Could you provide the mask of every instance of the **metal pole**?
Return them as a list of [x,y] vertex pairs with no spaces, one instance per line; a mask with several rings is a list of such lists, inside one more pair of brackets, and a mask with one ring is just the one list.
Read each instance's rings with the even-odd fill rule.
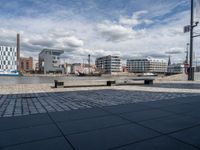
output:
[[17,37],[17,70],[20,71],[20,34],[18,32]]
[[187,47],[186,58],[186,64],[188,64],[188,60],[189,52],[189,43],[187,43]]
[[90,53],[88,56],[88,60],[89,70],[89,75],[90,73]]
[[194,29],[193,22],[193,12],[194,4],[193,0],[191,0],[191,15],[190,30],[190,61],[189,65],[191,65],[189,67],[188,80],[193,81],[194,80],[194,76],[193,63],[193,27]]

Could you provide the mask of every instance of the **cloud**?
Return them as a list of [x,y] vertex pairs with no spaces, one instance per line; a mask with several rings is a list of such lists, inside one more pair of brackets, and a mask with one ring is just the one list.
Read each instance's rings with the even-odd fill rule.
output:
[[124,16],[120,16],[118,20],[118,21],[113,22],[106,20],[99,24],[97,26],[98,31],[108,40],[106,41],[118,42],[126,40],[128,40],[141,37],[142,34],[142,37],[146,29],[134,30],[134,27],[141,25],[149,25],[153,23],[153,21],[144,17],[146,13],[147,15],[148,11],[137,11],[136,13],[135,11],[131,17]]
[[164,52],[167,54],[173,55],[180,54],[184,53],[184,49],[182,48],[178,48],[180,47],[176,48],[172,48],[168,51]]
[[98,24],[97,27],[99,32],[109,41],[116,41],[125,40],[133,38],[133,30],[131,28],[125,27],[121,25],[108,22],[106,22],[104,23]]
[[137,11],[139,12],[134,12],[132,16],[132,17],[121,16],[119,19],[119,24],[126,25],[133,27],[141,24],[152,24],[153,22],[152,20],[148,19],[143,19],[144,15],[148,13],[148,11]]
[[[29,1],[32,5],[26,5],[27,1],[22,0],[21,2],[12,6],[11,4],[7,5],[5,9],[0,9],[0,17],[1,21],[0,28],[0,44],[16,45],[16,34],[18,31],[21,35],[21,51],[24,56],[34,56],[36,59],[38,54],[43,48],[55,48],[65,50],[65,57],[69,59],[70,62],[80,62],[87,57],[88,53],[92,55],[93,59],[97,57],[111,54],[115,55],[119,55],[124,59],[135,56],[140,57],[152,56],[158,58],[162,58],[166,59],[169,54],[167,53],[173,53],[174,60],[178,60],[185,59],[184,48],[189,39],[189,35],[181,33],[183,26],[189,24],[189,8],[186,7],[186,0],[181,1],[181,3],[177,0],[169,0],[165,1],[161,0],[146,0],[134,1],[130,0],[124,1],[123,0],[111,1],[104,0],[100,1],[90,1],[91,5],[87,5],[88,1],[82,1],[78,0],[77,3],[71,3],[71,1],[63,0],[58,1],[50,0],[46,4],[44,0]],[[195,39],[194,50],[200,48],[198,39]],[[7,10],[13,10],[8,13]]]
[[75,36],[72,36],[68,37],[64,37],[66,38],[62,39],[63,43],[64,43],[70,47],[82,47],[84,44],[84,42],[76,37]]
[[53,40],[43,39],[36,39],[34,40],[30,40],[29,43],[34,46],[38,46],[50,48],[50,47],[54,47],[55,46],[54,42],[55,43]]

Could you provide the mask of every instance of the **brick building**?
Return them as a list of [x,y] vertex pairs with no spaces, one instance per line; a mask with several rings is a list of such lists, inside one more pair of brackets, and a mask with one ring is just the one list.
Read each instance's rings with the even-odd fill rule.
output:
[[32,72],[33,70],[33,58],[31,57],[28,58],[22,57],[20,59],[20,71],[23,73]]

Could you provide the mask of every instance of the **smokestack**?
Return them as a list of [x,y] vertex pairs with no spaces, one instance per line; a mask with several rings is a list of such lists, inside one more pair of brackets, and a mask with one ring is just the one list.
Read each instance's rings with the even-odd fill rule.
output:
[[19,72],[20,68],[20,34],[18,32],[17,37],[17,69]]

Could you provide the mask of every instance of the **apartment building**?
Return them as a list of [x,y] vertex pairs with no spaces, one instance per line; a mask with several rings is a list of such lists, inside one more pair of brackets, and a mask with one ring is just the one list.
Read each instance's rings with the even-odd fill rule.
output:
[[122,70],[121,60],[119,56],[115,56],[109,55],[110,56],[101,57],[96,59],[95,63],[97,68],[97,70],[101,71],[103,73],[108,73],[110,74],[115,73],[123,71]]
[[166,73],[167,71],[167,62],[165,60],[161,59],[145,58],[141,58],[143,59],[128,59],[127,62],[127,67],[129,72],[136,73]]

